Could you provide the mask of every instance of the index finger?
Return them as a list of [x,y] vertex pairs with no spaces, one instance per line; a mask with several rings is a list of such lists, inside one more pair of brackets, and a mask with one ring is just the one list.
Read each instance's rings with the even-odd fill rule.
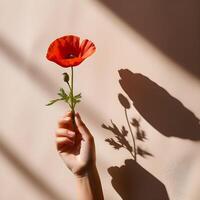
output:
[[73,113],[69,112],[63,116],[58,122],[58,126],[59,128],[63,128],[70,129],[71,131],[72,127],[72,114]]

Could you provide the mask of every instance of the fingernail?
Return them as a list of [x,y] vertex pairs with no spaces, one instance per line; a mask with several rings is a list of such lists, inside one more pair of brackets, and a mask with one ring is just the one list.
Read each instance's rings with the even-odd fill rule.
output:
[[71,118],[69,117],[65,117],[64,120],[67,121],[71,120]]

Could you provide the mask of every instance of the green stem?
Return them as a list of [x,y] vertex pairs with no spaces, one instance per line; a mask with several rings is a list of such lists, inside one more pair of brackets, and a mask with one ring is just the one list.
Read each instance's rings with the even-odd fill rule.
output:
[[67,84],[71,92],[71,87],[68,81]]
[[71,66],[71,102],[72,116],[73,126],[75,130],[75,113],[74,104],[74,100],[73,102],[74,97],[73,94],[74,96],[73,87],[73,81],[74,77],[73,72],[73,66]]

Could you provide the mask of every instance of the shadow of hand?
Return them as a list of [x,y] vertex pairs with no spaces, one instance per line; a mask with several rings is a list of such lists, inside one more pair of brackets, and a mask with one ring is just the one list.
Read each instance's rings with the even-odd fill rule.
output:
[[116,167],[110,167],[107,172],[111,175],[112,179],[112,184],[114,188],[121,197],[124,200],[169,200],[169,198],[165,187],[163,183],[161,182],[155,177],[138,164],[138,163],[131,159],[127,159],[129,160],[125,160],[125,164],[120,167],[114,166]]

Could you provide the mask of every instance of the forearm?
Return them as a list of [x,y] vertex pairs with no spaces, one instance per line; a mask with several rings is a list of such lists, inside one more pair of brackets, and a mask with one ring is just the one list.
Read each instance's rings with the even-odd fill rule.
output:
[[97,170],[96,166],[94,166],[83,176],[76,177],[77,186],[77,190],[78,200],[102,200],[104,199],[103,194],[100,178]]

